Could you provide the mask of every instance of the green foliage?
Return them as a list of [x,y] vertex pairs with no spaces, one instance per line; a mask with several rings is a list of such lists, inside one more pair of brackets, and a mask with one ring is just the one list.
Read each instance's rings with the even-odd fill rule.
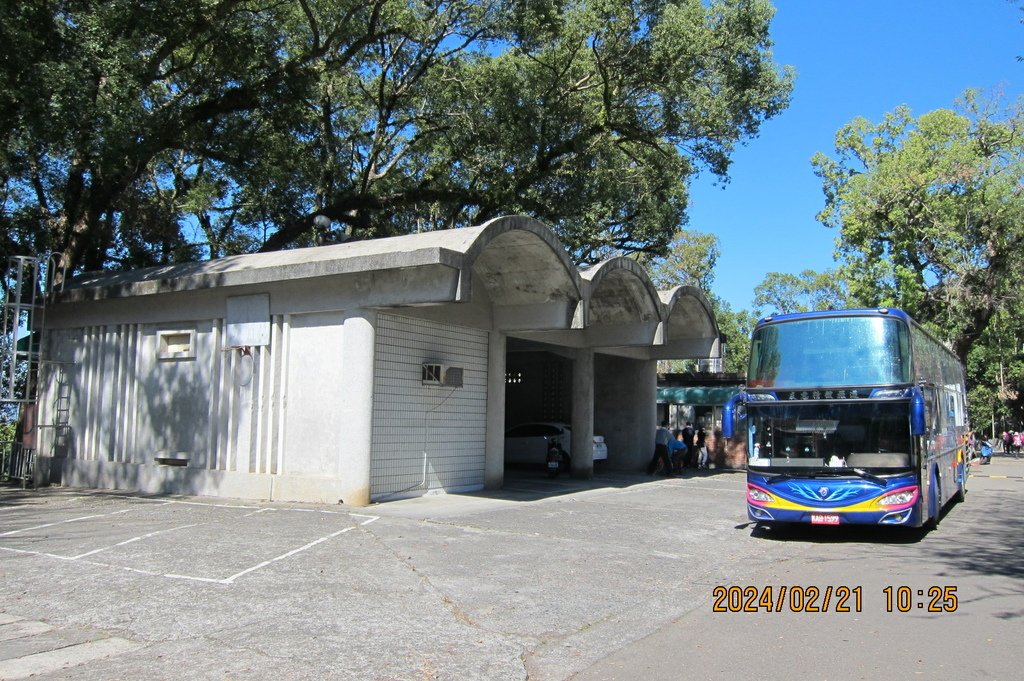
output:
[[900,307],[942,332],[963,361],[982,337],[995,315],[1019,299],[1016,277],[1024,263],[1024,199],[1019,190],[1024,174],[1024,112],[1020,104],[1004,112],[969,91],[962,102],[962,113],[941,109],[914,119],[906,107],[899,107],[876,125],[859,118],[840,130],[836,137],[836,160],[818,153],[813,162],[823,182],[827,203],[819,218],[824,224],[841,230],[840,252],[845,260],[851,296],[867,304]]
[[967,367],[971,418],[978,428],[994,422],[1017,428],[1021,423],[1024,383],[1024,305],[1017,282],[1024,262],[1024,197],[1020,190],[1024,176],[1024,109],[1021,102],[1005,110],[968,90],[957,111],[939,110],[914,118],[906,107],[899,107],[876,125],[859,118],[837,132],[835,160],[818,153],[813,161],[826,193],[826,206],[818,219],[841,232],[840,251],[846,263],[842,270],[852,298],[864,305],[903,308],[949,343]]
[[745,376],[750,352],[750,337],[759,316],[747,310],[733,311],[728,303],[713,296],[712,301],[720,331],[726,338],[724,371],[728,373],[735,373]]
[[580,265],[617,253],[662,254],[685,219],[688,179],[701,170],[726,175],[732,150],[788,104],[792,76],[773,64],[768,29],[774,10],[767,0],[242,0],[111,0],[103,3],[46,0],[0,7],[0,35],[6,50],[0,69],[0,216],[3,252],[61,251],[72,269],[126,268],[310,243],[313,216],[323,213],[359,239],[478,223],[500,214],[528,213],[554,226]]
[[833,310],[844,309],[855,306],[848,291],[846,279],[840,271],[830,270],[821,273],[811,270],[804,270],[798,275],[775,272],[769,272],[763,281],[755,289],[754,307],[760,314],[806,312],[816,310]]
[[4,443],[13,442],[15,439],[16,427],[16,423],[12,421],[0,421],[0,443]]
[[668,290],[681,285],[695,286],[704,291],[711,291],[714,277],[714,268],[721,251],[719,239],[714,235],[685,230],[679,230],[669,244],[666,255],[648,259],[645,263],[655,285],[661,290]]
[[1018,305],[1013,313],[1003,309],[996,313],[980,339],[971,348],[965,366],[967,373],[969,389],[968,403],[970,407],[972,423],[979,429],[994,426],[997,432],[1008,429],[1017,430],[1024,428],[1024,352],[1024,318]]

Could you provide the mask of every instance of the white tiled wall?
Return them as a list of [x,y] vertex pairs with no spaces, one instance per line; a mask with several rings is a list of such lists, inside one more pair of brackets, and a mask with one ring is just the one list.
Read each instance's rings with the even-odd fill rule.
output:
[[[421,493],[429,489],[463,490],[483,488],[484,479],[488,332],[479,330],[388,314],[379,314],[376,336],[373,442],[371,486],[373,499]],[[421,368],[424,361],[463,368],[463,387],[459,388],[422,384]]]

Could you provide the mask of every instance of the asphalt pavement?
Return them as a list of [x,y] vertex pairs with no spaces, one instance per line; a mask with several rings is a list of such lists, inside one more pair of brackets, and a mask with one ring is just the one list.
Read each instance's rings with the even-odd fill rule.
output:
[[[773,570],[813,563],[822,552],[819,541],[777,541],[759,535],[745,519],[743,473],[711,470],[673,479],[604,472],[591,480],[547,479],[540,470],[511,472],[501,492],[463,495],[436,495],[358,508],[139,495],[60,488],[0,491],[0,679],[356,679],[360,680],[690,678],[682,646],[704,645],[715,653],[698,665],[698,653],[690,653],[693,672],[742,671],[728,661],[756,621],[708,619],[716,585],[766,583]],[[1019,498],[1024,491],[1024,465],[998,460],[982,469]],[[637,662],[631,655],[666,661],[662,665]],[[1005,577],[1019,588],[1021,575]]]

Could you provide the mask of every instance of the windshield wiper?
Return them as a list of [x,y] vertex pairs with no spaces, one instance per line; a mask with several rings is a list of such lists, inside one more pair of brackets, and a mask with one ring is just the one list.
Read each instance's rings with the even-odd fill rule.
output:
[[859,468],[841,467],[828,467],[819,469],[807,469],[801,468],[799,474],[779,473],[765,480],[766,484],[773,485],[795,479],[812,479],[822,477],[847,475],[853,473],[862,479],[884,488],[888,485],[885,479]]
[[867,472],[865,470],[858,468],[850,468],[850,470],[863,479],[884,488],[887,484],[885,479]]
[[797,477],[802,478],[814,478],[818,475],[809,471],[806,472],[802,471],[798,477],[791,474],[778,474],[773,477],[766,479],[766,483],[772,485],[785,481],[796,479]]

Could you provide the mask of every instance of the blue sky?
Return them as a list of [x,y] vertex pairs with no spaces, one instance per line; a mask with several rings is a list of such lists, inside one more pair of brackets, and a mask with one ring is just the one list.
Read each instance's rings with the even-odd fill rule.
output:
[[762,126],[761,134],[734,153],[729,184],[715,186],[711,175],[702,175],[692,187],[688,229],[718,235],[721,250],[712,291],[736,309],[753,309],[753,290],[770,271],[797,273],[805,269],[824,270],[834,266],[833,253],[837,232],[818,223],[814,217],[825,206],[820,181],[814,174],[809,160],[817,150],[833,156],[835,131],[859,115],[876,122],[901,103],[909,106],[915,116],[940,108],[951,108],[966,88],[980,88],[984,93],[1004,92],[1010,102],[1024,92],[1024,63],[1016,59],[1024,53],[1024,14],[1017,3],[999,0],[775,0],[777,11],[771,32],[776,62],[796,68],[796,84],[789,109]]

